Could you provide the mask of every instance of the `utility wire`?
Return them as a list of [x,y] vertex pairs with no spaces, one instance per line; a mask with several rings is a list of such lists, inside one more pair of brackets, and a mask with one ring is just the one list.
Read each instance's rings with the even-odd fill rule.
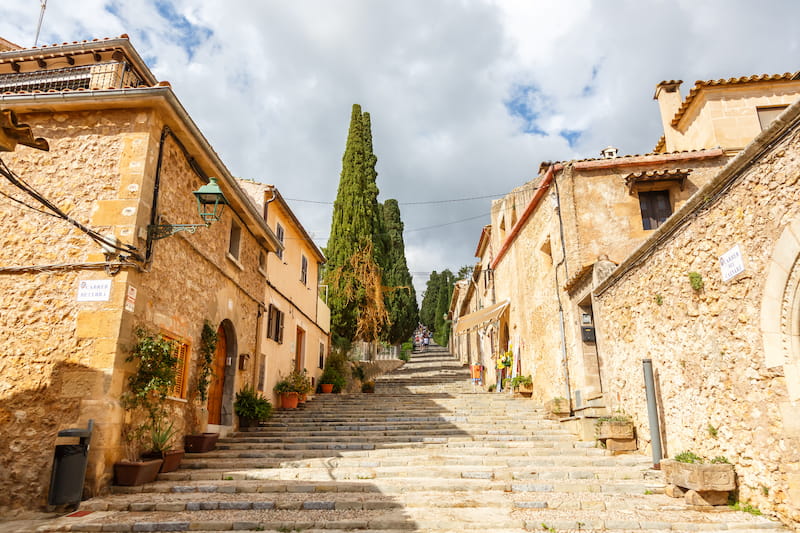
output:
[[[521,187],[516,191],[510,191],[505,193],[481,196],[461,198],[457,198],[437,200],[410,202],[398,202],[399,205],[427,205],[451,203],[470,201],[503,197],[514,192],[520,193],[529,189],[531,190],[535,190],[539,188],[539,186],[530,185]],[[285,198],[286,200],[291,201],[324,205],[332,205],[336,202],[314,200],[295,198]]]
[[[0,157],[0,175],[4,176],[10,182],[36,200],[55,214],[53,215],[66,221],[88,235],[91,239],[100,244],[128,254],[135,259],[141,261],[142,259],[136,248],[128,244],[119,244],[108,239],[94,230],[86,226],[68,215],[52,202],[37,191],[9,168],[4,161]],[[38,209],[31,207],[33,209],[40,211]]]

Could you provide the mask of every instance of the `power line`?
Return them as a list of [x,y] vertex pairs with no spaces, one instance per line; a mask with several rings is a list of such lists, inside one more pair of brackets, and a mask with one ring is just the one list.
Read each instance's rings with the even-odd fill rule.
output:
[[[520,187],[517,191],[510,191],[505,193],[471,197],[436,200],[409,202],[398,202],[398,205],[429,205],[461,202],[479,200],[504,197],[514,192],[518,193],[528,189],[534,190],[538,189],[538,186],[530,185]],[[336,202],[315,200],[296,198],[285,198],[286,200],[304,203],[309,203],[323,205],[332,205]]]

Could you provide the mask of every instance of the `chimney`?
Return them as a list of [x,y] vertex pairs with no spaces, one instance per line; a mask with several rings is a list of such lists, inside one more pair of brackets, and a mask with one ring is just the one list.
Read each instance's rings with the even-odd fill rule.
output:
[[601,157],[607,159],[616,158],[618,153],[618,149],[616,147],[609,146],[606,148],[600,151]]
[[680,107],[682,101],[680,93],[680,86],[683,80],[672,80],[668,81],[663,81],[656,86],[656,90],[653,98],[658,101],[667,149],[667,151],[672,151],[672,133],[675,131],[671,125],[672,120]]

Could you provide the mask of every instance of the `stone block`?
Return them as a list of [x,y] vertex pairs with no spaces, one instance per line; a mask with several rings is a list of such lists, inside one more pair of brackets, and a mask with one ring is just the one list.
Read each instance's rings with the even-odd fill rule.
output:
[[703,491],[689,490],[685,495],[685,500],[688,505],[703,506],[708,506],[725,505],[728,500],[728,491]]
[[637,449],[636,439],[632,438],[609,438],[605,440],[606,445],[606,449],[613,451],[633,451]]
[[729,491],[735,489],[735,472],[732,464],[701,464],[683,463],[670,459],[665,459],[660,462],[665,475],[666,482],[682,487],[699,491]]
[[687,491],[679,486],[672,484],[666,484],[664,491],[667,496],[674,498],[680,498],[684,497]]
[[608,420],[606,421],[597,422],[597,439],[633,439],[634,435],[633,424],[629,422]]

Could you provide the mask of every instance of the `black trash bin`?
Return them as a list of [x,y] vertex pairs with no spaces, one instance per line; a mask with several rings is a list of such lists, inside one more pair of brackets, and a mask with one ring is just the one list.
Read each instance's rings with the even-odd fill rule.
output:
[[87,428],[72,428],[60,431],[57,437],[78,438],[79,444],[62,444],[56,445],[51,476],[48,504],[52,506],[67,505],[78,505],[81,501],[88,459],[89,445],[93,428],[93,420],[89,419]]

